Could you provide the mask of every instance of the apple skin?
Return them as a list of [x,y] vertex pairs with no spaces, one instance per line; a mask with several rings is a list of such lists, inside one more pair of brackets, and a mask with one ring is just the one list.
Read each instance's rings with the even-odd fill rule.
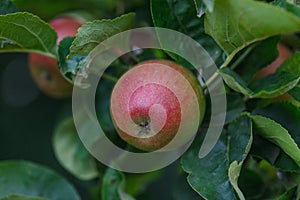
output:
[[[203,94],[202,89],[194,75],[187,69],[173,62],[162,60],[149,60],[138,64],[126,72],[118,81],[114,87],[111,97],[110,108],[111,115],[113,122],[120,137],[129,144],[141,150],[148,151],[160,150],[170,143],[178,132],[178,138],[179,143],[175,143],[175,145],[181,145],[192,136],[197,130],[203,118],[205,110],[205,98]],[[180,126],[187,127],[184,131],[179,132]],[[199,115],[194,114],[195,110],[199,111]]]
[[[28,57],[29,67],[31,75],[39,88],[47,95],[54,98],[65,98],[71,96],[73,87],[73,85],[65,79],[59,70],[57,60],[40,54],[30,53]],[[75,36],[79,27],[86,22],[82,19],[76,17],[64,16],[63,17],[55,18],[49,22],[50,26],[56,31],[58,36],[57,41],[57,45],[64,38],[68,36]]]

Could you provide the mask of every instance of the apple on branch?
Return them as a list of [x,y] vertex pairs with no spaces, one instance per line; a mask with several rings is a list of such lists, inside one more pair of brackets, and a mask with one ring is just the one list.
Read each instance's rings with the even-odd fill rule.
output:
[[[162,60],[149,60],[138,64],[126,72],[117,82],[112,91],[110,109],[113,122],[120,137],[128,143],[137,148],[146,151],[162,150],[162,148],[169,149],[180,146],[187,142],[197,131],[203,118],[205,110],[205,98],[203,94],[202,89],[195,76],[187,69],[173,62]],[[174,145],[167,146],[172,141]]]
[[[65,79],[59,70],[57,60],[40,54],[30,53],[28,58],[29,60],[29,66],[31,74],[36,83],[41,90],[47,95],[51,97],[58,98],[63,98],[71,96],[73,87],[73,85]],[[86,22],[81,18],[73,16],[63,16],[54,19],[49,22],[50,26],[56,31],[58,36],[57,41],[57,45],[64,38],[69,36],[70,37],[75,36],[79,27]]]

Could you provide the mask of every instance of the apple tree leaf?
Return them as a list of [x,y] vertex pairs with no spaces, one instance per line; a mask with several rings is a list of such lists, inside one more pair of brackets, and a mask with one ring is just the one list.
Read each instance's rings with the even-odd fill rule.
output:
[[290,2],[288,2],[285,0],[273,0],[275,1],[271,2],[272,4],[280,7],[285,9],[286,10],[290,12],[296,16],[300,18],[300,7]]
[[[258,107],[253,111],[253,115],[260,115],[274,120],[278,123],[282,125],[289,133],[295,141],[299,148],[300,145],[300,135],[299,131],[300,115],[299,108],[292,104],[287,102],[278,102],[267,105],[267,106],[262,108]],[[300,173],[300,168],[295,161],[278,146],[268,140],[259,134],[254,134],[254,138],[253,147],[251,150],[251,154],[266,160],[277,168],[283,171]]]
[[294,187],[290,189],[283,194],[277,199],[281,200],[289,200],[294,199],[296,195],[297,187]]
[[98,172],[96,167],[96,163],[92,156],[89,154],[83,145],[78,135],[72,118],[69,118],[62,121],[56,128],[54,132],[53,139],[53,146],[56,157],[61,164],[63,166],[71,173],[76,177],[82,180],[89,180],[98,177]]
[[63,178],[56,173],[49,169],[40,165],[25,161],[2,161],[0,164],[0,186],[0,198],[2,198],[12,194],[22,194],[27,196],[40,197],[48,199],[75,200],[79,200],[80,198],[78,194],[72,185],[71,185]]
[[[198,154],[199,150],[199,146],[202,142],[204,137],[204,131],[198,136],[188,151],[183,156],[181,162],[183,170],[189,174],[188,181],[191,187],[202,197],[206,199],[233,199],[244,198],[237,185],[237,181],[242,164],[250,149],[252,141],[252,129],[251,120],[245,115],[243,115],[238,118],[229,124],[228,129],[224,131],[213,149],[206,157],[199,159]],[[209,184],[207,184],[207,180],[211,180]],[[237,196],[235,192],[239,193]]]
[[277,70],[277,71],[282,72],[280,71],[289,72],[296,75],[300,76],[300,52],[296,52],[293,56],[286,60]]
[[227,104],[226,117],[225,124],[227,124],[231,122],[240,116],[243,111],[245,111],[246,107],[245,103],[241,95],[240,95],[236,93],[230,93],[228,94],[227,95]]
[[243,80],[241,76],[234,71],[229,68],[230,67],[220,68],[219,72],[222,76],[227,85],[235,91],[243,94],[249,98],[273,98],[281,95],[287,92],[296,86],[300,80],[300,76],[286,72],[281,72],[272,74],[262,78],[249,85]]
[[[279,53],[277,47],[280,37],[276,36],[274,37],[268,38],[264,40],[257,42],[254,47],[250,46],[242,50],[236,55],[237,59],[232,61],[228,66],[229,67],[236,70],[237,72],[242,78],[246,83],[250,83],[253,79],[258,71],[272,63],[278,57]],[[239,62],[239,60],[242,56],[244,52],[248,51],[250,48],[250,52]]]
[[[158,27],[166,28],[178,31],[192,38],[200,44],[210,55],[217,65],[221,65],[223,62],[223,52],[213,39],[205,33],[204,26],[204,18],[199,16],[199,13],[197,12],[198,8],[204,6],[203,2],[199,1],[185,1],[169,0],[151,0],[151,9],[152,19],[155,26]],[[189,63],[188,63],[180,57],[172,53],[166,52],[172,57],[179,63],[187,67]],[[197,7],[195,10],[195,2],[196,2]],[[208,3],[212,0],[207,0]]]
[[236,72],[232,70],[228,67],[224,67],[219,70],[220,75],[222,76],[225,82],[229,87],[235,91],[240,93],[248,97],[252,96],[253,94],[253,92],[248,88],[247,84]]
[[125,177],[123,173],[119,171],[115,170],[111,168],[107,168],[107,169],[104,175],[102,185],[102,191],[101,196],[102,194],[102,199],[109,200],[134,200],[134,198],[126,193],[124,190],[125,184]]
[[59,43],[58,50],[58,62],[61,73],[65,76],[65,78],[71,82],[73,82],[79,69],[82,67],[87,60],[90,57],[86,56],[75,55],[69,58],[67,58],[70,52],[70,48],[75,38],[73,37],[66,37]]
[[291,136],[287,130],[280,124],[269,118],[263,116],[257,115],[251,115],[251,118],[254,124],[254,129],[263,137],[272,142],[278,146],[288,155],[294,160],[299,167],[300,167],[300,150],[294,139]]
[[[296,52],[293,56],[286,60],[277,70],[279,72],[288,72],[296,75],[300,77],[300,63],[299,65],[300,59],[300,53],[298,52]],[[298,83],[298,85],[291,90],[290,89],[289,94],[293,96],[297,101],[300,101],[300,83]]]
[[114,19],[110,19],[96,20],[88,22],[79,28],[76,36],[70,48],[70,52],[69,56],[78,55],[84,56],[88,55],[91,51],[93,49],[99,44],[110,37],[114,35],[130,29],[134,25],[135,17],[135,13],[128,13]]
[[278,72],[280,73],[275,73],[262,78],[256,81],[248,87],[253,91],[253,98],[273,98],[281,95],[287,92],[293,88],[297,85],[300,79],[300,76],[293,74],[285,72]]
[[251,0],[215,0],[214,9],[212,12],[206,12],[205,19],[205,29],[208,34],[212,36],[219,45],[226,53],[227,55],[234,54],[250,44],[268,37],[282,34],[295,32],[300,29],[300,20],[299,18],[283,9],[273,5],[262,2]]
[[206,6],[208,8],[209,12],[212,12],[214,7],[214,1],[216,0],[203,0],[203,2]]
[[2,0],[0,6],[0,15],[3,15],[11,13],[19,12],[20,10],[9,0]]
[[18,12],[14,13],[5,15],[0,15],[0,52],[30,52],[42,54],[51,57],[55,58],[57,56],[53,53],[56,43],[57,35],[53,28],[48,24],[39,18],[39,17],[27,12]]
[[27,196],[18,194],[13,194],[5,197],[1,198],[0,199],[1,200],[47,200],[46,198],[34,197]]
[[58,50],[59,63],[59,67],[62,73],[69,81],[73,82],[75,78],[78,74],[79,69],[84,75],[84,67],[86,63],[89,59],[90,52],[98,45],[105,40],[114,35],[120,33],[129,29],[133,26],[135,17],[135,13],[129,13],[113,19],[96,20],[87,23],[78,29],[78,33],[75,38],[66,38],[60,42]]

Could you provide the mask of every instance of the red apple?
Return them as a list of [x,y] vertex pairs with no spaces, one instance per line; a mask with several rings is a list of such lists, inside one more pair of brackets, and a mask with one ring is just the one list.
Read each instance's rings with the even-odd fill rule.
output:
[[[48,57],[38,54],[31,53],[29,56],[29,66],[31,74],[33,78],[38,86],[43,92],[49,96],[56,98],[62,98],[71,96],[72,92],[73,85],[66,80],[61,73],[58,67],[57,60],[53,58]],[[64,38],[68,36],[75,36],[79,27],[85,22],[84,20],[76,17],[65,16],[63,17],[56,18],[49,22],[49,23],[54,29],[57,33],[58,37],[57,44]]]
[[203,118],[205,107],[205,100],[200,86],[194,75],[187,69],[173,62],[162,60],[149,60],[141,63],[128,70],[117,82],[112,92],[110,109],[113,122],[120,137],[128,143],[139,149],[147,151],[152,151],[162,149],[170,143],[171,146],[166,147],[169,149],[183,144],[195,134]]

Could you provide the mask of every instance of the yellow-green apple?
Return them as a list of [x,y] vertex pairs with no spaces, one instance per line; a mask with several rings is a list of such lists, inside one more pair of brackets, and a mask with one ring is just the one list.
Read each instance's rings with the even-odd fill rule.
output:
[[[29,60],[29,66],[31,74],[36,83],[41,90],[47,95],[56,98],[63,98],[71,96],[72,92],[73,85],[66,80],[61,73],[58,67],[58,64],[56,59],[45,56],[39,54],[31,53],[28,58]],[[57,40],[57,44],[64,38],[68,36],[75,36],[79,27],[84,23],[85,23],[84,19],[76,17],[67,16],[64,16],[53,19],[49,23],[57,33],[58,37]]]
[[194,75],[187,69],[173,62],[162,60],[149,60],[138,64],[126,72],[117,82],[112,92],[111,99],[110,110],[113,122],[120,137],[128,143],[137,148],[145,151],[164,150],[172,149],[184,144],[196,133],[203,118],[205,110],[205,99],[200,85]]

